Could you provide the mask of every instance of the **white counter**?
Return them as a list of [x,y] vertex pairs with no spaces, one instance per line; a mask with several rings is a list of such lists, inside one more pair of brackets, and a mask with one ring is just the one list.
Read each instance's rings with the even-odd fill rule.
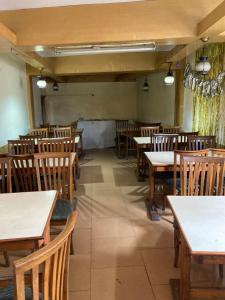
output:
[[105,148],[114,147],[115,145],[115,134],[116,136],[115,127],[115,120],[81,120],[83,121],[78,121],[78,128],[83,128],[84,130],[83,135],[83,139],[84,149],[93,149],[100,148],[98,149]]

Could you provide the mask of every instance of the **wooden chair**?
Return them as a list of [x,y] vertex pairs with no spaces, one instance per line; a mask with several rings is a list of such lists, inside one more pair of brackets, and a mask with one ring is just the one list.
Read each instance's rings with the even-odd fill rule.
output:
[[179,132],[178,143],[178,149],[181,150],[188,150],[188,137],[191,136],[198,136],[198,132]]
[[77,221],[77,213],[73,212],[69,218],[65,227],[59,235],[47,245],[24,258],[18,260],[14,262],[15,286],[9,284],[9,279],[5,280],[4,279],[0,280],[2,286],[7,283],[5,287],[0,289],[0,299],[4,300],[15,299],[19,300],[32,299],[39,300],[37,299],[65,300],[69,300],[69,293],[68,288],[69,282],[69,254],[73,231]]
[[163,133],[171,134],[178,133],[180,132],[180,127],[178,126],[164,126],[162,127]]
[[38,151],[39,153],[46,152],[75,152],[75,147],[74,138],[64,138],[58,139],[54,138],[56,139],[49,139],[39,140],[38,143]]
[[73,196],[73,172],[72,170],[73,166],[72,162],[73,158],[73,153],[56,152],[48,153],[40,153],[34,154],[34,162],[36,170],[37,179],[38,187],[38,191],[57,190],[58,192],[58,199],[54,210],[52,215],[51,222],[52,225],[65,225],[66,222],[69,216],[76,208],[76,202]]
[[29,140],[33,141],[38,137],[34,135],[19,135],[20,140],[22,140],[31,141]]
[[37,182],[36,171],[34,164],[34,159],[33,155],[15,155],[17,156],[12,156],[12,168],[13,182],[17,193],[18,192],[27,192],[36,191],[38,190],[37,186]]
[[[225,159],[220,157],[213,157],[205,156],[202,150],[202,156],[189,155],[180,155],[180,175],[181,195],[196,196],[219,195],[223,195],[224,187],[225,163]],[[174,264],[177,268],[179,258],[180,236],[180,230],[177,224],[177,220],[174,220],[174,241],[175,253]],[[220,274],[222,273],[222,269],[220,265]]]
[[127,159],[130,152],[135,152],[136,150],[136,144],[133,138],[133,137],[141,135],[140,134],[140,128],[135,125],[131,124],[133,125],[129,124],[126,132],[125,145],[125,155]]
[[200,150],[210,148],[215,148],[216,143],[215,140],[215,136],[188,136],[188,150]]
[[32,135],[33,135],[37,138],[47,138],[48,136],[48,128],[35,128],[37,129],[32,129],[29,134]]
[[152,127],[140,127],[140,132],[142,137],[149,137],[153,135],[154,134],[155,134],[159,133],[160,127],[158,126],[154,126]]
[[34,140],[9,140],[8,143],[8,153],[12,155],[30,154],[32,154],[34,153],[34,149],[35,145]]
[[72,135],[72,133],[71,126],[67,126],[69,127],[61,127],[55,128],[53,129],[53,133],[55,138],[60,138],[71,137]]
[[[12,191],[12,180],[11,173],[12,159],[9,157],[0,157],[0,193],[11,193]],[[8,255],[6,251],[3,251],[3,253],[4,261],[5,261],[3,266],[8,267],[10,264]]]
[[155,152],[166,151],[172,151],[177,149],[178,139],[178,135],[174,134],[153,134],[152,138],[153,144],[153,148]]

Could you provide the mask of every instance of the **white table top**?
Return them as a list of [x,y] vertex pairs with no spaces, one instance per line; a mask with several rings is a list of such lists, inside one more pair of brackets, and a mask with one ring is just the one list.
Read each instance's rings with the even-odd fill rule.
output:
[[225,196],[167,196],[172,209],[178,221],[183,234],[188,244],[190,249],[193,254],[208,253],[225,254]]
[[[52,137],[54,138],[43,138],[40,140],[54,140],[52,141],[59,139],[57,140],[63,139],[65,138],[56,138]],[[78,144],[80,140],[80,136],[75,136],[74,141],[75,144]],[[35,144],[37,144],[38,140],[39,139],[35,139]]]
[[162,151],[160,152],[144,152],[148,160],[149,161],[150,161],[153,166],[164,166],[173,165],[174,163],[174,152],[172,151]]
[[0,241],[10,241],[20,239],[30,239],[39,237],[41,238],[42,236],[51,211],[55,202],[56,196],[57,191],[42,191],[40,192],[32,192],[16,193],[0,194]]
[[150,137],[134,137],[135,142],[140,145],[151,144],[151,140]]

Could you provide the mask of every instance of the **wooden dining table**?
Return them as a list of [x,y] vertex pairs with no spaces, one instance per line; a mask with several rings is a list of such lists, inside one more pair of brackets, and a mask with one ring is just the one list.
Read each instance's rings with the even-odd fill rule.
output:
[[191,259],[195,257],[200,264],[225,265],[225,196],[167,196],[168,201],[179,226],[181,233],[181,251],[180,274],[180,280],[173,280],[174,299],[187,300],[194,298],[209,299],[214,299],[216,298],[225,299],[225,289],[220,287],[192,287],[190,279],[191,269]]
[[22,250],[26,249],[33,250],[38,248],[42,245],[47,244],[50,240],[50,221],[57,197],[57,191],[53,190],[49,191],[28,192],[0,194],[0,251],[17,250]]
[[[168,172],[173,172],[174,170],[174,151],[162,151],[158,152],[143,152],[146,157],[149,167],[149,192],[148,196],[149,206],[148,204],[149,209],[149,213],[151,220],[156,221],[160,220],[160,218],[157,212],[152,209],[152,208],[157,206],[154,199],[155,195],[155,178],[157,173]],[[177,161],[178,165],[177,167],[179,168],[179,160],[178,163]]]

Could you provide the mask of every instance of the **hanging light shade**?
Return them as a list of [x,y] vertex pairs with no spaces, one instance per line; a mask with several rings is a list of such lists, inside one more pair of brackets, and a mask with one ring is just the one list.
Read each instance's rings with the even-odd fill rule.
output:
[[57,82],[55,81],[52,87],[53,89],[53,91],[58,91],[59,90],[59,86]]
[[204,55],[199,57],[199,61],[196,64],[195,70],[202,75],[207,75],[211,68],[211,64],[209,63],[208,58],[208,57]]
[[175,79],[172,71],[171,68],[172,63],[170,63],[169,70],[167,73],[167,74],[164,79],[164,84],[169,86],[172,85],[173,85]]
[[147,92],[148,90],[149,92],[149,86],[148,81],[146,76],[145,81],[143,87],[143,91]]
[[46,79],[43,77],[41,76],[38,78],[37,85],[39,88],[45,88],[47,84]]

